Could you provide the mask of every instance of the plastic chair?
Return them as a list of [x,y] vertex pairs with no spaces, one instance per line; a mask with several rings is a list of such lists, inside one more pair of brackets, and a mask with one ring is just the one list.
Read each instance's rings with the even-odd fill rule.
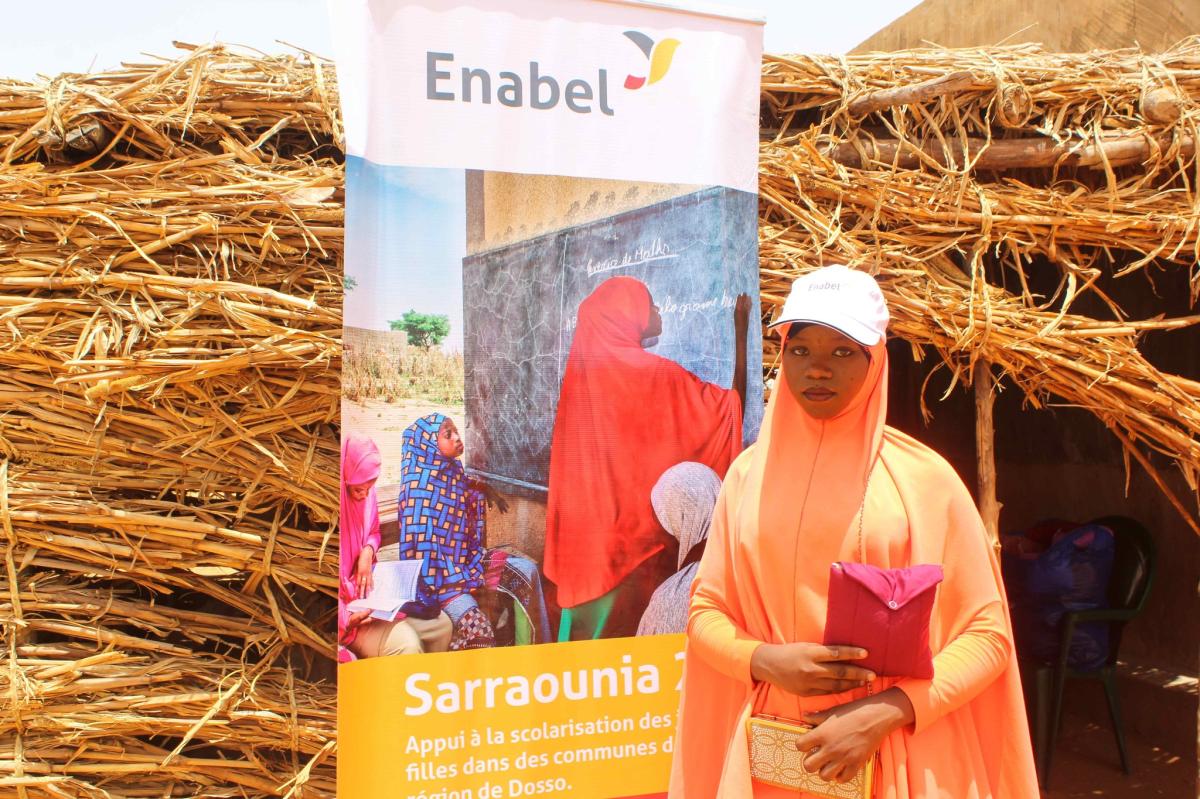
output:
[[[1113,567],[1108,590],[1109,608],[1065,613],[1060,623],[1061,635],[1058,658],[1051,664],[1033,663],[1036,704],[1034,727],[1034,743],[1040,782],[1043,789],[1048,787],[1052,756],[1061,721],[1064,688],[1067,679],[1092,679],[1102,681],[1123,773],[1130,774],[1129,760],[1123,731],[1119,699],[1116,686],[1116,664],[1124,626],[1143,610],[1155,573],[1156,547],[1148,531],[1137,520],[1122,516],[1107,516],[1088,522],[1106,527],[1113,532],[1115,546]],[[1105,621],[1109,626],[1109,650],[1104,665],[1095,670],[1083,671],[1070,668],[1068,664],[1070,645],[1078,624]]]

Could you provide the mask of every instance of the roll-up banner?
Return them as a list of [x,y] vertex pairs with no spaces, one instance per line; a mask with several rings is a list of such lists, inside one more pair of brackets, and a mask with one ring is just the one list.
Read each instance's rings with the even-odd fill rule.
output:
[[734,458],[756,437],[763,409],[757,266],[757,154],[762,21],[713,8],[599,0],[331,0],[347,153],[339,607],[339,795],[356,799],[557,796],[603,799],[663,795],[669,778],[690,584],[701,556],[720,481]]

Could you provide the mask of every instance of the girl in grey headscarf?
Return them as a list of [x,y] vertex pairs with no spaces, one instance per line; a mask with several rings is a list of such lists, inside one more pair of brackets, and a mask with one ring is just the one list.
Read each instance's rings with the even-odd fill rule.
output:
[[711,468],[696,462],[682,462],[668,469],[658,480],[651,493],[652,507],[662,527],[679,540],[678,570],[655,590],[639,624],[637,635],[648,635],[686,632],[691,584],[696,574],[722,481]]

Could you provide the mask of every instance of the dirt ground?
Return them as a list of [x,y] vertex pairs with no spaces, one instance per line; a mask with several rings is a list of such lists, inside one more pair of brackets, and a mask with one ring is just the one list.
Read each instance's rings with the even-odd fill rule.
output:
[[1142,799],[1184,799],[1197,796],[1196,757],[1186,741],[1180,742],[1186,751],[1171,752],[1145,741],[1127,729],[1126,733],[1133,773],[1127,777],[1121,772],[1113,736],[1108,727],[1095,724],[1075,716],[1066,715],[1052,762],[1050,790],[1042,792],[1044,799],[1123,799],[1135,797]]
[[380,449],[383,459],[383,468],[379,484],[387,486],[399,483],[401,472],[401,453],[403,441],[403,431],[415,420],[431,413],[441,413],[451,417],[462,428],[464,412],[463,405],[441,405],[422,400],[402,400],[395,403],[373,400],[363,403],[342,400],[342,427],[344,432],[354,432],[370,436]]

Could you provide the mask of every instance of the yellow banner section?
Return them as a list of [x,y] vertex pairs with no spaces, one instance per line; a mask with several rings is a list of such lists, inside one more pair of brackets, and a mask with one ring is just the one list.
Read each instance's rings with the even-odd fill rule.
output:
[[368,659],[339,666],[338,796],[356,799],[494,799],[501,797],[571,796],[577,799],[611,799],[666,791],[682,669],[684,635],[668,635]]

